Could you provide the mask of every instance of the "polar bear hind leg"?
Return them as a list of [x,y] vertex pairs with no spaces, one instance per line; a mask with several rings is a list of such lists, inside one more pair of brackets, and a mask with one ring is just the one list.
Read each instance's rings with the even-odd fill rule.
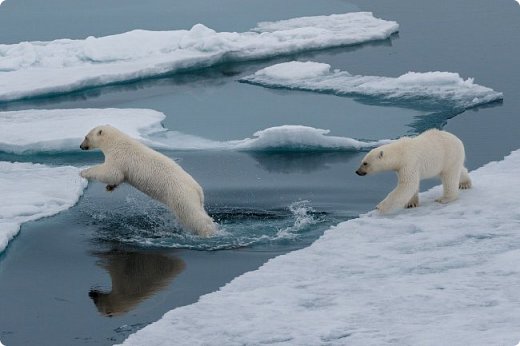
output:
[[451,170],[446,172],[441,173],[441,177],[443,188],[443,194],[441,198],[436,199],[436,202],[443,203],[448,203],[458,198],[458,191],[460,179],[460,170]]
[[213,220],[207,213],[206,213],[197,193],[190,198],[188,197],[182,200],[176,199],[172,200],[167,204],[169,208],[174,214],[181,225],[197,234],[198,236],[207,237],[212,235],[217,231],[217,227]]
[[472,183],[468,173],[468,170],[464,167],[463,167],[460,175],[459,188],[460,189],[469,189],[472,187]]
[[407,204],[406,207],[407,208],[414,208],[419,206],[419,198],[418,191],[417,191]]
[[184,214],[178,213],[176,215],[181,224],[189,229],[194,231],[198,235],[202,237],[207,237],[213,235],[217,230],[216,225],[211,217],[202,209],[190,212],[188,216],[188,214]]
[[217,230],[216,225],[211,217],[203,210],[201,210],[195,220],[190,220],[191,222],[190,228],[195,230],[199,236],[206,237],[214,235]]

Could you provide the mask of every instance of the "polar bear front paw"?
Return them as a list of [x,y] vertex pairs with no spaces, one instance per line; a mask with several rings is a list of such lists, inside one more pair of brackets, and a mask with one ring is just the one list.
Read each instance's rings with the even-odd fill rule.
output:
[[418,205],[418,200],[417,202],[415,201],[411,202],[409,202],[405,207],[405,208],[410,209],[410,208],[414,208],[418,207],[419,203]]
[[383,214],[387,214],[388,213],[392,210],[391,206],[386,203],[382,202],[376,206],[376,208],[379,212],[379,213]]
[[464,182],[460,182],[459,185],[459,189],[463,190],[468,189],[470,189],[472,186],[471,181],[466,181]]
[[418,193],[416,193],[405,206],[405,208],[415,208],[419,206],[419,198]]
[[87,179],[88,177],[88,169],[85,169],[81,171],[80,174],[81,177]]

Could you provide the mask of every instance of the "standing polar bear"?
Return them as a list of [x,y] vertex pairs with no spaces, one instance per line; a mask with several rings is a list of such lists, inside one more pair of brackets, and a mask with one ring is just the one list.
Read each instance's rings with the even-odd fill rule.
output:
[[81,176],[87,179],[94,179],[107,184],[106,189],[110,192],[123,182],[127,182],[137,189],[167,205],[175,215],[182,225],[201,236],[209,236],[216,232],[217,228],[211,217],[204,211],[204,197],[202,189],[198,183],[174,161],[163,155],[151,149],[115,128],[109,125],[95,127],[89,132],[79,147],[83,150],[100,148],[106,158],[104,163],[81,171]]
[[364,158],[356,173],[362,176],[373,173],[392,170],[398,174],[398,185],[383,201],[378,204],[377,209],[384,214],[398,208],[413,208],[419,205],[418,193],[420,180],[440,176],[443,186],[443,195],[435,201],[442,203],[447,203],[454,200],[458,197],[458,189],[470,189],[471,181],[467,170],[464,166],[465,154],[463,143],[453,134],[435,129],[431,129],[413,138],[404,137],[390,143],[371,150]]

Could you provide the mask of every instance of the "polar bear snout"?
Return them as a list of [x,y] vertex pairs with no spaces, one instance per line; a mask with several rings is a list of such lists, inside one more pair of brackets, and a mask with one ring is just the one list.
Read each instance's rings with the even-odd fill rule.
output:
[[360,168],[357,170],[356,169],[356,174],[360,176],[365,176],[367,173]]
[[90,148],[88,144],[88,141],[86,137],[83,142],[80,145],[80,149],[83,150],[89,150]]

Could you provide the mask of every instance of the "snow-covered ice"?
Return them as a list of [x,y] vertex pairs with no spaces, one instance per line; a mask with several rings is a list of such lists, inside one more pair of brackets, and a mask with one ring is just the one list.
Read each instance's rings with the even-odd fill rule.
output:
[[420,102],[424,104],[435,104],[464,109],[503,99],[503,94],[486,87],[474,83],[473,78],[463,79],[458,73],[440,72],[427,72],[423,73],[409,72],[396,78],[376,76],[351,75],[348,71],[332,70],[330,65],[316,62],[305,62],[293,61],[267,67],[258,71],[252,75],[245,77],[240,81],[267,87],[284,88],[329,93],[338,95],[374,97],[384,100]]
[[474,189],[461,192],[460,199],[445,205],[435,204],[434,199],[441,194],[440,186],[421,194],[421,206],[384,217],[372,212],[333,227],[309,247],[272,259],[259,269],[240,276],[218,291],[201,297],[197,303],[172,310],[161,319],[129,337],[123,345],[257,345],[262,344],[295,345],[513,345],[520,339],[520,207],[517,200],[520,193],[520,149],[500,162],[493,162],[471,173]]
[[0,112],[0,151],[13,153],[34,152],[63,151],[80,150],[79,145],[89,130],[99,125],[109,124],[118,128],[136,139],[143,140],[146,134],[159,132],[164,130],[161,124],[165,117],[163,113],[146,109],[65,109],[43,110],[27,110],[7,112]]
[[89,130],[98,125],[109,124],[146,144],[159,149],[182,150],[230,150],[253,151],[270,151],[283,150],[287,151],[338,150],[357,150],[377,146],[388,142],[388,140],[372,141],[362,141],[346,137],[330,136],[328,130],[298,125],[286,125],[274,127],[255,132],[252,138],[224,141],[216,141],[174,131],[168,131],[160,124],[165,117],[163,113],[147,109],[56,109],[54,110],[29,110],[6,112],[0,112],[0,151],[19,154],[55,151],[79,151],[79,145]]
[[201,24],[194,25],[190,30],[158,31],[135,30],[121,34],[97,38],[89,37],[83,40],[62,39],[48,42],[25,42],[9,45],[0,45],[0,102],[36,96],[68,92],[84,88],[150,77],[183,70],[202,68],[225,62],[232,62],[263,58],[309,50],[349,45],[387,38],[398,30],[398,23],[375,18],[369,11],[323,16],[305,17],[273,22],[263,22],[249,32],[217,32]]
[[249,138],[239,141],[233,141],[229,142],[234,149],[239,150],[264,151],[275,150],[299,150],[303,151],[308,150],[357,150],[375,147],[389,142],[389,140],[366,141],[362,141],[347,137],[329,136],[330,130],[319,129],[311,127],[298,125],[285,125],[270,128],[255,132],[253,138]]
[[25,163],[0,162],[0,253],[4,250],[9,242],[18,232],[22,223],[53,215],[69,208],[77,202],[87,184],[86,180],[80,177],[78,168],[68,166],[60,167],[51,167],[39,164]]

